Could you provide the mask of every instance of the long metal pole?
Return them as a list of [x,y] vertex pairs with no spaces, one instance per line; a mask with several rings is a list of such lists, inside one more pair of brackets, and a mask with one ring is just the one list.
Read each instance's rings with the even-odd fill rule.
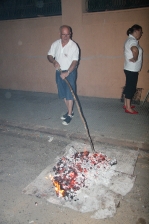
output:
[[87,126],[87,124],[85,120],[83,115],[82,114],[78,101],[70,84],[66,78],[64,78],[65,81],[69,87],[74,99],[75,100],[78,111],[82,120],[87,134],[88,140],[89,140],[92,151],[95,152],[94,146],[90,135],[89,130]]

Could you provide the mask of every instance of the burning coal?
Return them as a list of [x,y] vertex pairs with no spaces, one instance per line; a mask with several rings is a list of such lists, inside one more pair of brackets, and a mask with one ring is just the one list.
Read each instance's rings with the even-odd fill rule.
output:
[[76,152],[75,148],[71,148],[68,155],[59,159],[57,163],[53,168],[54,175],[50,177],[55,187],[56,195],[59,197],[64,197],[65,200],[78,200],[77,195],[77,191],[84,187],[87,188],[89,187],[89,180],[92,178],[98,178],[99,174],[103,171],[104,171],[108,170],[111,166],[117,163],[116,159],[112,160],[112,161],[105,155],[101,153],[91,153],[88,151],[80,152]]

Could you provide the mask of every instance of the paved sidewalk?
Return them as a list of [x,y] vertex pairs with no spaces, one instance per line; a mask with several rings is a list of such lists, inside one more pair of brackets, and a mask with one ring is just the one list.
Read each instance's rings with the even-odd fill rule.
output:
[[[0,90],[0,128],[17,128],[34,130],[49,133],[49,135],[59,135],[74,139],[80,138],[78,139],[88,140],[84,126],[77,109],[76,104],[74,107],[74,117],[68,126],[63,126],[60,117],[62,114],[66,113],[66,109],[62,100],[58,99],[57,94],[53,94],[32,92]],[[111,144],[143,149],[144,150],[149,150],[149,107],[148,103],[141,105],[136,105],[136,110],[140,113],[136,115],[128,114],[124,112],[123,105],[119,99],[111,99],[87,97],[79,97],[79,101],[91,135],[93,142],[103,142]]]

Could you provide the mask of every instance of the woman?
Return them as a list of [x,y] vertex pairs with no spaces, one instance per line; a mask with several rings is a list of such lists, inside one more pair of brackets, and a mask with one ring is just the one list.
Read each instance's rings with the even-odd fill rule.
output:
[[138,73],[141,69],[142,63],[142,50],[140,46],[138,41],[141,37],[143,32],[142,31],[142,27],[136,24],[127,30],[127,33],[128,37],[124,45],[124,54],[125,58],[124,67],[124,72],[126,76],[126,83],[125,88],[123,93],[125,96],[124,104],[123,108],[124,108],[126,113],[134,114],[138,114],[139,113],[132,108],[136,107],[131,105],[131,101],[136,91],[136,89],[138,78]]

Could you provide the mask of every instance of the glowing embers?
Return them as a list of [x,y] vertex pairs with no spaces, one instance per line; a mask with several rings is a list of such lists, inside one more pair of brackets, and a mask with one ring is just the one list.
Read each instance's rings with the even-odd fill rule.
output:
[[101,175],[101,172],[108,170],[111,166],[112,165],[116,164],[116,160],[114,161],[110,161],[110,159],[105,155],[101,153],[91,153],[87,151],[81,152],[76,152],[76,150],[72,147],[67,155],[59,159],[56,165],[53,167],[54,175],[50,177],[55,187],[55,190],[58,197],[64,197],[65,200],[78,200],[77,195],[77,191],[84,187],[87,188],[89,187],[91,182],[96,179]]

